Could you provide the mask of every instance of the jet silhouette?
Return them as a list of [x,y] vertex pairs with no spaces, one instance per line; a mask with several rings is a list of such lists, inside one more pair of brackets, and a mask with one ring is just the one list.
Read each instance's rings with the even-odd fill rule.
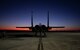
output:
[[49,12],[48,10],[47,17],[47,26],[43,25],[40,23],[38,24],[40,25],[35,25],[33,28],[33,10],[31,13],[31,27],[15,27],[18,28],[28,28],[32,30],[32,32],[35,32],[35,36],[36,36],[38,32],[43,32],[45,37],[46,35],[46,33],[44,32],[49,31],[49,29],[54,28],[64,28],[64,26],[51,27],[49,25]]

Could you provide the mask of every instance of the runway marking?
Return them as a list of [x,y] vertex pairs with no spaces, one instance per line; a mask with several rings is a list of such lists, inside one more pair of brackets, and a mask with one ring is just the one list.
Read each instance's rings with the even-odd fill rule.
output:
[[36,50],[44,50],[43,46],[42,37],[42,32],[40,32],[39,42],[38,45],[38,49]]

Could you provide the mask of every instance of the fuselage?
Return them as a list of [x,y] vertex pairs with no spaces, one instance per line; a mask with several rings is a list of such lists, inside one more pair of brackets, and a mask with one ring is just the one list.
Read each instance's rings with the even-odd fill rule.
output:
[[34,29],[32,30],[37,31],[47,31],[47,27],[44,25],[35,25]]

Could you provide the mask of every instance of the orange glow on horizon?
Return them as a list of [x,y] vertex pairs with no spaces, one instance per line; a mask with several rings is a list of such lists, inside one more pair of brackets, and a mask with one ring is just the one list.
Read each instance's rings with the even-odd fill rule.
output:
[[0,28],[0,30],[20,30],[31,31],[29,28],[20,28],[10,27],[6,28],[8,27],[4,28]]
[[[80,30],[80,28],[70,28],[66,27],[68,28],[52,28],[48,30],[51,31],[73,31],[71,30],[75,31],[73,30],[77,31],[75,30]],[[33,29],[26,28],[22,28],[10,27],[1,27],[0,30],[20,30],[31,31]]]
[[75,31],[80,30],[80,28],[53,28],[49,29],[49,31]]

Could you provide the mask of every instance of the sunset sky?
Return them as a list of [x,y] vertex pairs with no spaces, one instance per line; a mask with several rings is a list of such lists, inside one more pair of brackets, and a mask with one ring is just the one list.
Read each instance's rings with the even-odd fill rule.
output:
[[14,29],[18,30],[22,29],[20,30],[24,30],[26,29],[16,28],[16,26],[31,26],[31,18],[30,20],[31,16],[31,11],[35,12],[33,13],[34,19],[33,18],[34,26],[40,23],[44,24],[45,26],[47,24],[46,20],[47,22],[47,13],[49,10],[50,14],[50,26],[65,26],[65,30],[66,28],[71,29],[75,28],[74,29],[76,28],[79,29],[80,27],[80,1],[78,0],[0,0],[0,29],[9,29],[16,30]]

